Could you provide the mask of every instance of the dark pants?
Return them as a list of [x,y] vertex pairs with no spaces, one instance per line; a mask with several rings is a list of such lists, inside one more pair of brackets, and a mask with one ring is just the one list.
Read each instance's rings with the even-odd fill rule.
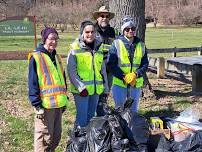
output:
[[[99,97],[97,108],[96,112],[97,114],[97,116],[104,116],[104,114],[105,116],[104,107],[105,102],[107,105],[107,99],[106,94],[101,94]],[[108,72],[107,75],[108,82],[109,92],[111,90],[112,82],[112,77],[111,73]]]

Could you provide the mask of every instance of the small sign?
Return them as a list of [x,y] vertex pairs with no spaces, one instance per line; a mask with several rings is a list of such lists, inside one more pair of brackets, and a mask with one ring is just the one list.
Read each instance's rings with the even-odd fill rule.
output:
[[0,36],[31,36],[29,35],[33,36],[34,34],[34,17],[32,16],[13,16],[15,17],[10,17],[0,21]]

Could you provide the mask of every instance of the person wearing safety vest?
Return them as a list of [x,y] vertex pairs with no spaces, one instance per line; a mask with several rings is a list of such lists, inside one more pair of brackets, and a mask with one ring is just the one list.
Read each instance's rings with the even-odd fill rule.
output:
[[61,125],[62,113],[65,111],[68,100],[67,93],[67,88],[65,74],[62,65],[61,57],[56,53],[57,42],[59,38],[58,33],[54,28],[47,27],[41,31],[42,40],[42,44],[40,44],[33,52],[29,54],[28,58],[29,62],[28,87],[29,87],[29,98],[31,103],[34,108],[35,114],[36,114],[34,122],[35,127],[34,132],[34,152],[54,151],[58,145],[61,138],[62,127]]
[[74,41],[71,45],[67,60],[67,69],[69,77],[71,84],[71,91],[73,94],[76,106],[77,113],[76,116],[75,126],[85,127],[89,122],[92,117],[95,116],[99,95],[103,93],[108,93],[108,84],[106,74],[106,70],[105,65],[103,59],[103,47],[102,43],[95,38],[95,31],[94,24],[90,21],[86,20],[81,23],[80,32],[79,38]]
[[141,94],[141,88],[143,85],[143,75],[146,71],[148,67],[149,61],[148,63],[147,53],[145,49],[145,44],[135,35],[137,26],[135,21],[134,21],[132,17],[128,16],[125,16],[122,21],[121,32],[122,30],[122,35],[114,41],[109,51],[108,62],[109,69],[113,76],[112,89],[112,93],[116,108],[117,107],[123,107],[124,104],[127,98],[131,97],[134,101],[131,107],[132,111],[137,112],[138,110],[139,99]]
[[[103,43],[104,47],[103,51],[104,55],[104,60],[106,66],[107,61],[107,57],[108,55],[109,49],[114,39],[120,34],[118,30],[110,26],[109,21],[113,18],[115,14],[109,11],[107,7],[105,6],[101,6],[98,11],[93,12],[93,17],[96,21],[95,25],[96,33],[96,39],[100,40]],[[99,98],[97,109],[97,116],[104,116],[105,114],[103,107],[107,102],[107,100],[108,94],[101,94]],[[108,85],[110,91],[112,84],[112,76],[107,67],[107,73]]]

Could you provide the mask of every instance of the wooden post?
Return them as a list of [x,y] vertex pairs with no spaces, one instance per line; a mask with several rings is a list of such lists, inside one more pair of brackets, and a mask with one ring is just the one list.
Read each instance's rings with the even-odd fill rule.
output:
[[195,64],[193,65],[192,74],[192,90],[193,92],[202,93],[202,65],[200,64]]
[[37,46],[37,42],[36,29],[36,16],[34,16],[34,48],[35,50]]
[[176,57],[176,47],[174,47],[174,52],[172,53],[172,57]]
[[200,51],[198,51],[198,55],[201,56],[202,54],[202,45]]
[[165,74],[165,59],[163,57],[159,57],[158,59],[157,66],[157,77],[160,78],[164,78]]

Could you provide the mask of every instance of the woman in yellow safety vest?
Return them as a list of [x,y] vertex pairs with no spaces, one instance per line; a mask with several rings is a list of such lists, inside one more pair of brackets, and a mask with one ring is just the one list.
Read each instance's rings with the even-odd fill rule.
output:
[[122,34],[121,36],[120,36],[115,40],[110,48],[109,52],[108,61],[107,65],[109,66],[109,70],[112,74],[113,76],[112,89],[112,94],[115,102],[115,106],[117,107],[119,106],[123,107],[124,104],[126,100],[129,96],[134,99],[134,102],[131,107],[132,111],[137,112],[138,108],[139,99],[141,94],[141,88],[143,85],[143,75],[146,71],[148,67],[148,63],[147,52],[146,52],[144,43],[137,37],[135,36],[136,32],[136,23],[133,19],[133,18],[129,16],[125,16],[123,19],[121,28]]
[[95,31],[94,24],[90,21],[83,21],[81,24],[80,33],[79,38],[74,41],[71,45],[67,60],[67,69],[69,77],[71,84],[71,91],[73,94],[76,106],[77,111],[75,124],[76,126],[85,127],[93,116],[95,116],[99,95],[103,93],[108,93],[108,84],[106,74],[106,70],[105,65],[103,59],[103,46],[101,42],[95,39]]
[[54,151],[58,145],[61,137],[61,133],[62,129],[61,125],[62,113],[65,111],[68,100],[66,93],[67,90],[66,81],[64,70],[62,66],[62,62],[60,56],[56,52],[57,42],[59,38],[57,31],[53,28],[47,27],[42,30],[41,34],[42,38],[42,43],[31,53],[30,53],[28,58],[29,62],[29,76],[28,74],[29,98],[31,103],[34,109],[36,115],[34,123],[35,123],[34,140],[34,152]]

